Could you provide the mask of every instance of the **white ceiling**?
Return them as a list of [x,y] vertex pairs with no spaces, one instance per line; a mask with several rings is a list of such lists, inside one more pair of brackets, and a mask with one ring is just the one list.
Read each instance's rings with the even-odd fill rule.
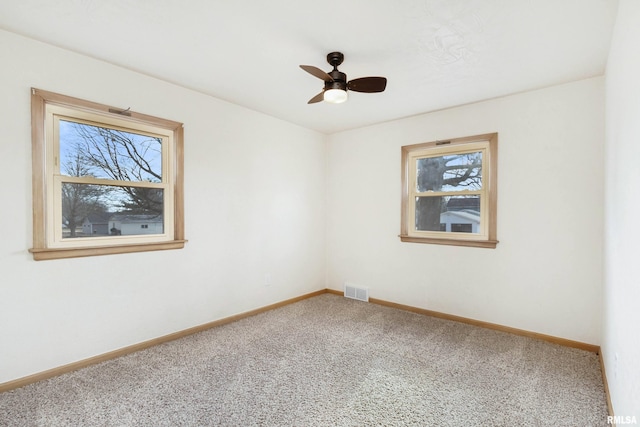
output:
[[[617,7],[615,0],[161,0],[0,0],[0,28],[30,37],[187,87],[324,133],[343,130],[603,74]],[[368,76],[387,76],[387,91],[377,94],[350,93],[349,102],[338,105],[305,103],[323,88],[323,82],[300,69],[299,64],[314,65],[328,72],[326,54],[332,51],[343,51],[346,61],[339,67],[350,79]]]

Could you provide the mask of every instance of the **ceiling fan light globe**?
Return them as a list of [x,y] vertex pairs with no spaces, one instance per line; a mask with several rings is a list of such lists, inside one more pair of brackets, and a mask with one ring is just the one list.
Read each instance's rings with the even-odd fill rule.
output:
[[338,104],[347,101],[348,97],[347,92],[341,89],[329,89],[324,92],[324,101],[329,103]]

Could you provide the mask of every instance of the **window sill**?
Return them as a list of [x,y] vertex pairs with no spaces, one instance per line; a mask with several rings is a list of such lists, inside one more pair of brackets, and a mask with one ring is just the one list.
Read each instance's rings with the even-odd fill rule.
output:
[[420,237],[416,237],[405,235],[400,235],[401,242],[406,242],[430,244],[435,244],[457,246],[488,248],[495,249],[499,240],[473,240],[451,239],[428,238]]
[[154,251],[163,250],[182,249],[188,240],[174,240],[165,242],[139,244],[106,246],[96,247],[66,248],[32,248],[28,251],[33,254],[33,258],[37,261],[44,260],[59,259],[81,257],[104,255],[128,253]]

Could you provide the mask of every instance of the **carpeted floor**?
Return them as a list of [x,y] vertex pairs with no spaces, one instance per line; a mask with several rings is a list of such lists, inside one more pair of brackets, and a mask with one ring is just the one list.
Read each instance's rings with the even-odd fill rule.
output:
[[325,294],[304,301],[35,384],[0,394],[0,426],[474,426],[606,426],[607,411],[598,357],[592,353],[527,338]]

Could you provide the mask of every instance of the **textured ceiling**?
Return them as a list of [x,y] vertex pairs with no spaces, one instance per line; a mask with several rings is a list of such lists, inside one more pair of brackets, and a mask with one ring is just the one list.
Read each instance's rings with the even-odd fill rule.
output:
[[[0,24],[1,28],[187,87],[325,133],[333,132],[603,74],[617,7],[617,0],[339,0],[237,0],[0,0]],[[381,75],[389,78],[386,91],[379,94],[350,93],[349,102],[338,105],[305,103],[322,89],[322,81],[300,70],[299,63],[330,70],[325,54],[338,50],[346,55],[340,70],[352,78]]]

